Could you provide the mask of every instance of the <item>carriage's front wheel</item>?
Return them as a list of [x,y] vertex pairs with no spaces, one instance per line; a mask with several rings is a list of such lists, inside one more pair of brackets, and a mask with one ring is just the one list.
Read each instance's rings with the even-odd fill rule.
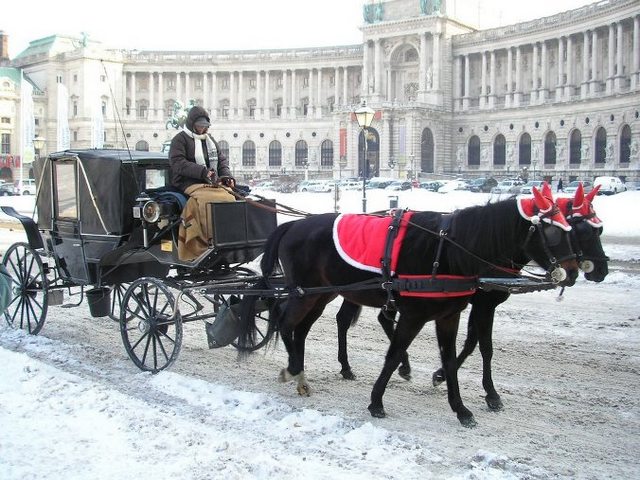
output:
[[142,370],[156,373],[170,366],[177,358],[181,347],[183,330],[181,317],[179,312],[174,312],[174,296],[161,280],[153,278],[142,278],[133,282],[127,290],[121,302],[120,323],[121,336],[127,353],[136,366]]
[[121,314],[121,308],[123,299],[125,294],[131,283],[119,283],[113,285],[111,299],[111,304],[109,316],[112,320],[119,322]]
[[46,318],[48,306],[48,282],[42,261],[39,254],[26,243],[21,242],[12,245],[5,254],[2,261],[11,279],[10,295],[11,299],[4,313],[6,321],[10,326],[26,330],[30,334],[37,334],[42,328]]
[[256,334],[255,343],[249,346],[241,346],[236,338],[231,344],[237,349],[241,351],[252,352],[264,347],[270,340],[274,332],[270,325],[270,312],[266,300],[260,296],[256,301],[255,308],[255,316]]

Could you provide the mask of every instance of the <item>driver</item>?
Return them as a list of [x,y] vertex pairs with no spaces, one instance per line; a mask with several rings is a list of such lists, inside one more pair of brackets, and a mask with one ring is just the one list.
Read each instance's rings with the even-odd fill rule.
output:
[[189,197],[182,214],[183,221],[179,229],[178,254],[180,260],[191,260],[198,257],[208,248],[209,240],[213,237],[212,222],[207,204],[213,202],[234,202],[235,198],[230,189],[235,187],[235,181],[231,176],[228,159],[220,152],[218,144],[207,132],[210,125],[210,119],[205,109],[195,105],[189,112],[184,128],[173,137],[169,150],[171,185],[184,193]]

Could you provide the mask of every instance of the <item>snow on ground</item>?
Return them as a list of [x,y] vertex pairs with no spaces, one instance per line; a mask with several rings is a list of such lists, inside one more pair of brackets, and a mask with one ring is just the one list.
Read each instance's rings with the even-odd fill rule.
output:
[[[461,371],[461,388],[467,405],[475,411],[480,425],[471,431],[460,426],[446,403],[446,389],[430,386],[430,373],[438,363],[432,327],[426,328],[409,352],[414,360],[414,381],[391,380],[386,398],[390,417],[384,420],[371,419],[366,410],[368,393],[382,364],[385,342],[370,310],[350,334],[350,351],[359,379],[351,383],[338,379],[332,314],[338,306],[332,305],[325,314],[329,321],[317,323],[309,336],[307,371],[315,391],[310,398],[297,398],[290,384],[279,386],[274,379],[285,358],[282,346],[239,364],[231,347],[208,352],[201,328],[187,330],[182,354],[171,370],[154,375],[139,372],[124,354],[115,322],[91,318],[85,305],[74,309],[50,308],[46,326],[36,338],[2,325],[0,334],[0,479],[107,479],[124,478],[244,479],[299,478],[394,479],[637,478],[640,446],[639,326],[640,302],[637,298],[640,276],[632,271],[614,271],[598,285],[581,280],[556,303],[557,291],[515,296],[498,309],[496,318],[494,375],[506,405],[504,412],[490,413],[483,405],[478,352]],[[628,192],[611,197],[596,197],[594,206],[605,224],[604,245],[612,260],[637,264],[640,258],[640,215],[630,214],[629,205],[639,205],[640,192]],[[444,194],[416,191],[398,193],[401,207],[448,211],[489,200],[489,195],[455,192]],[[283,203],[316,213],[333,210],[333,194],[268,194]],[[361,192],[343,192],[340,211],[361,211]],[[368,211],[388,208],[387,192],[368,192]],[[1,250],[21,238],[21,231],[2,229]],[[32,198],[2,199],[26,214],[32,207]]]

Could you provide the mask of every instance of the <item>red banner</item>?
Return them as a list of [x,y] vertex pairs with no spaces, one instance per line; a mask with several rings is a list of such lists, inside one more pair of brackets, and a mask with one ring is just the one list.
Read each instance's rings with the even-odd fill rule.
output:
[[340,131],[339,135],[340,141],[340,158],[346,158],[347,152],[347,129],[343,127]]

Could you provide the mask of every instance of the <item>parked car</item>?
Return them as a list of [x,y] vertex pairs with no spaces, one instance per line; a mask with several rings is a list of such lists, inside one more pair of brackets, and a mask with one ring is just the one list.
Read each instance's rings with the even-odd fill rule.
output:
[[592,182],[588,181],[580,181],[576,180],[569,183],[567,186],[563,188],[563,192],[566,193],[575,194],[576,190],[581,182],[585,193],[590,193],[593,188]]
[[493,187],[497,186],[498,182],[493,177],[472,179],[468,184],[468,190],[474,192],[478,192],[489,193]]
[[442,186],[438,189],[438,193],[446,193],[451,192],[457,190],[464,190],[466,186],[466,182],[462,180],[451,180],[446,183],[446,184]]
[[395,181],[395,180],[391,179],[387,179],[379,177],[375,177],[370,179],[366,186],[367,189],[383,189],[385,188]]
[[419,185],[419,188],[424,189],[430,191],[437,192],[440,187],[444,185],[443,181],[434,180],[434,181],[421,182]]
[[628,181],[630,182],[625,182],[625,186],[627,191],[633,191],[640,190],[640,185],[638,182]]
[[615,194],[620,193],[626,190],[625,186],[621,179],[617,177],[605,176],[596,177],[593,184],[594,188],[600,184],[600,189],[598,192],[599,195],[611,195]]
[[410,190],[413,184],[409,181],[395,181],[397,182],[393,182],[385,188],[385,190],[402,191],[406,190]]
[[532,194],[532,188],[535,186],[539,190],[544,182],[540,180],[532,180],[521,186],[519,192],[521,194]]
[[14,194],[19,195],[31,195],[36,193],[36,181],[33,179],[24,179],[22,180],[17,180],[14,185]]
[[522,182],[515,180],[501,180],[496,186],[491,189],[491,193],[497,194],[514,193],[519,193]]
[[15,186],[9,183],[3,183],[1,184],[0,185],[0,196],[11,196],[15,195]]
[[301,182],[298,186],[298,191],[303,192],[329,192],[333,191],[334,185],[334,180],[306,180]]

